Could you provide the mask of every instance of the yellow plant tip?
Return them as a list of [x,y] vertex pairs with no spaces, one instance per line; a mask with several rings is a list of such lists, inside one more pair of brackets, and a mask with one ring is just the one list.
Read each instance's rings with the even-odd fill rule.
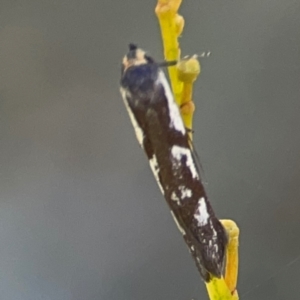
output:
[[158,0],[155,12],[158,16],[162,16],[166,14],[176,14],[181,4],[182,0]]
[[177,37],[180,36],[183,30],[185,22],[183,17],[181,15],[177,14],[176,13],[175,19],[176,31]]
[[239,236],[239,232],[240,232],[238,227],[236,223],[232,220],[226,219],[222,219],[221,222],[224,227],[225,227],[226,231],[229,236],[229,239],[237,239]]
[[220,220],[224,227],[228,235],[228,244],[226,248],[226,260],[225,277],[225,281],[228,287],[234,296],[238,299],[238,294],[236,288],[237,284],[238,272],[238,255],[239,233],[239,229],[237,225],[234,221],[230,220]]
[[200,63],[199,62],[196,57],[197,56],[193,56],[193,57],[181,60],[177,65],[178,77],[179,80],[185,83],[193,83],[197,78],[201,71]]

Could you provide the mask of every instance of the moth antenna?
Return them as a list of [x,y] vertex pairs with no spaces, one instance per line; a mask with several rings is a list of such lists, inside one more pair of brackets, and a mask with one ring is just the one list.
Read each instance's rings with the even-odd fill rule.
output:
[[204,51],[206,52],[202,52],[202,53],[197,55],[198,57],[203,58],[209,58],[211,55],[211,51]]
[[[191,143],[191,148],[192,154],[195,160],[196,166],[201,178],[202,183],[204,184],[208,184],[207,180],[206,179],[205,172],[202,164],[201,163],[200,157],[194,146],[194,145],[189,135],[188,138],[190,145]],[[186,130],[189,134],[189,132],[194,133],[194,130],[189,128],[186,128]]]
[[189,133],[194,133],[194,130],[186,127],[186,131]]
[[160,67],[167,67],[176,65],[178,62],[179,61],[176,60],[172,61],[166,61],[156,64]]

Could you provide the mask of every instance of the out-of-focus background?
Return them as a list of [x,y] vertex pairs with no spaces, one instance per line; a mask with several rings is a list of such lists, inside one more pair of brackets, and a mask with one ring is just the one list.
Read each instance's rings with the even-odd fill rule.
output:
[[[2,0],[0,14],[0,282],[0,300],[50,300],[166,300],[207,299],[206,292],[187,249],[153,178],[144,155],[138,145],[119,93],[120,64],[129,42],[136,42],[158,59],[163,59],[159,27],[154,13],[155,1],[61,0],[44,1]],[[201,59],[202,73],[195,86],[195,100],[197,107],[194,124],[194,140],[204,170],[208,193],[218,217],[235,219],[241,228],[240,251],[239,293],[242,300],[273,299],[299,299],[300,261],[300,200],[300,86],[299,82],[300,72],[300,4],[298,0],[212,1],[189,1],[185,0],[180,11],[186,21],[181,43],[183,56],[210,51],[212,56]]]

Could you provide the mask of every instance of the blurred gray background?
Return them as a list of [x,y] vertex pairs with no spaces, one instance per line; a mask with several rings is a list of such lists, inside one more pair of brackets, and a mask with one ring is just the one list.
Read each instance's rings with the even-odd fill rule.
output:
[[[205,288],[149,169],[145,156],[139,147],[119,93],[120,64],[129,42],[136,42],[158,59],[162,59],[162,47],[158,23],[153,11],[157,1],[59,0],[45,1],[1,0],[0,8],[0,217],[0,300],[7,300],[97,300],[176,300],[207,299]],[[213,1],[185,0],[180,11],[186,21],[181,43],[183,56],[210,50],[212,56],[201,60],[202,73],[195,86],[195,100],[197,107],[194,122],[194,140],[204,169],[208,192],[218,217],[235,219],[241,228],[240,251],[239,293],[242,300],[261,299],[299,299],[300,261],[300,200],[300,86],[299,82],[300,72],[300,2],[296,0]]]

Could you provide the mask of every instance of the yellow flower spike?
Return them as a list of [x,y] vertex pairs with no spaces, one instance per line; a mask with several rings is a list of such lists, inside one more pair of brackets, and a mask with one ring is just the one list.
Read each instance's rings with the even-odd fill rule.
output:
[[[187,128],[192,129],[192,121],[195,108],[194,102],[192,101],[193,83],[200,73],[201,69],[200,65],[196,57],[181,60],[177,67],[168,67],[170,81],[175,100],[179,106],[184,123]],[[210,300],[238,300],[238,295],[236,290],[236,286],[238,270],[238,240],[239,230],[237,226],[233,221],[227,220],[221,221],[229,235],[229,241],[226,252],[226,265],[225,278],[219,278],[213,277],[209,282],[205,282]],[[180,61],[180,49],[178,39],[182,32],[184,27],[184,18],[177,13],[182,1],[183,0],[158,0],[155,12],[158,18],[160,26],[164,49],[164,56],[166,61]]]
[[[164,56],[166,61],[170,61],[179,60],[180,56],[180,51],[179,44],[177,38],[181,33],[183,29],[184,25],[184,21],[183,17],[178,15],[177,12],[181,4],[182,0],[158,0],[155,12],[158,18],[161,30],[162,37],[164,49]],[[168,69],[171,85],[174,95],[176,102],[179,103],[182,89],[182,83],[178,79],[177,75],[177,71],[175,67],[169,67]]]

